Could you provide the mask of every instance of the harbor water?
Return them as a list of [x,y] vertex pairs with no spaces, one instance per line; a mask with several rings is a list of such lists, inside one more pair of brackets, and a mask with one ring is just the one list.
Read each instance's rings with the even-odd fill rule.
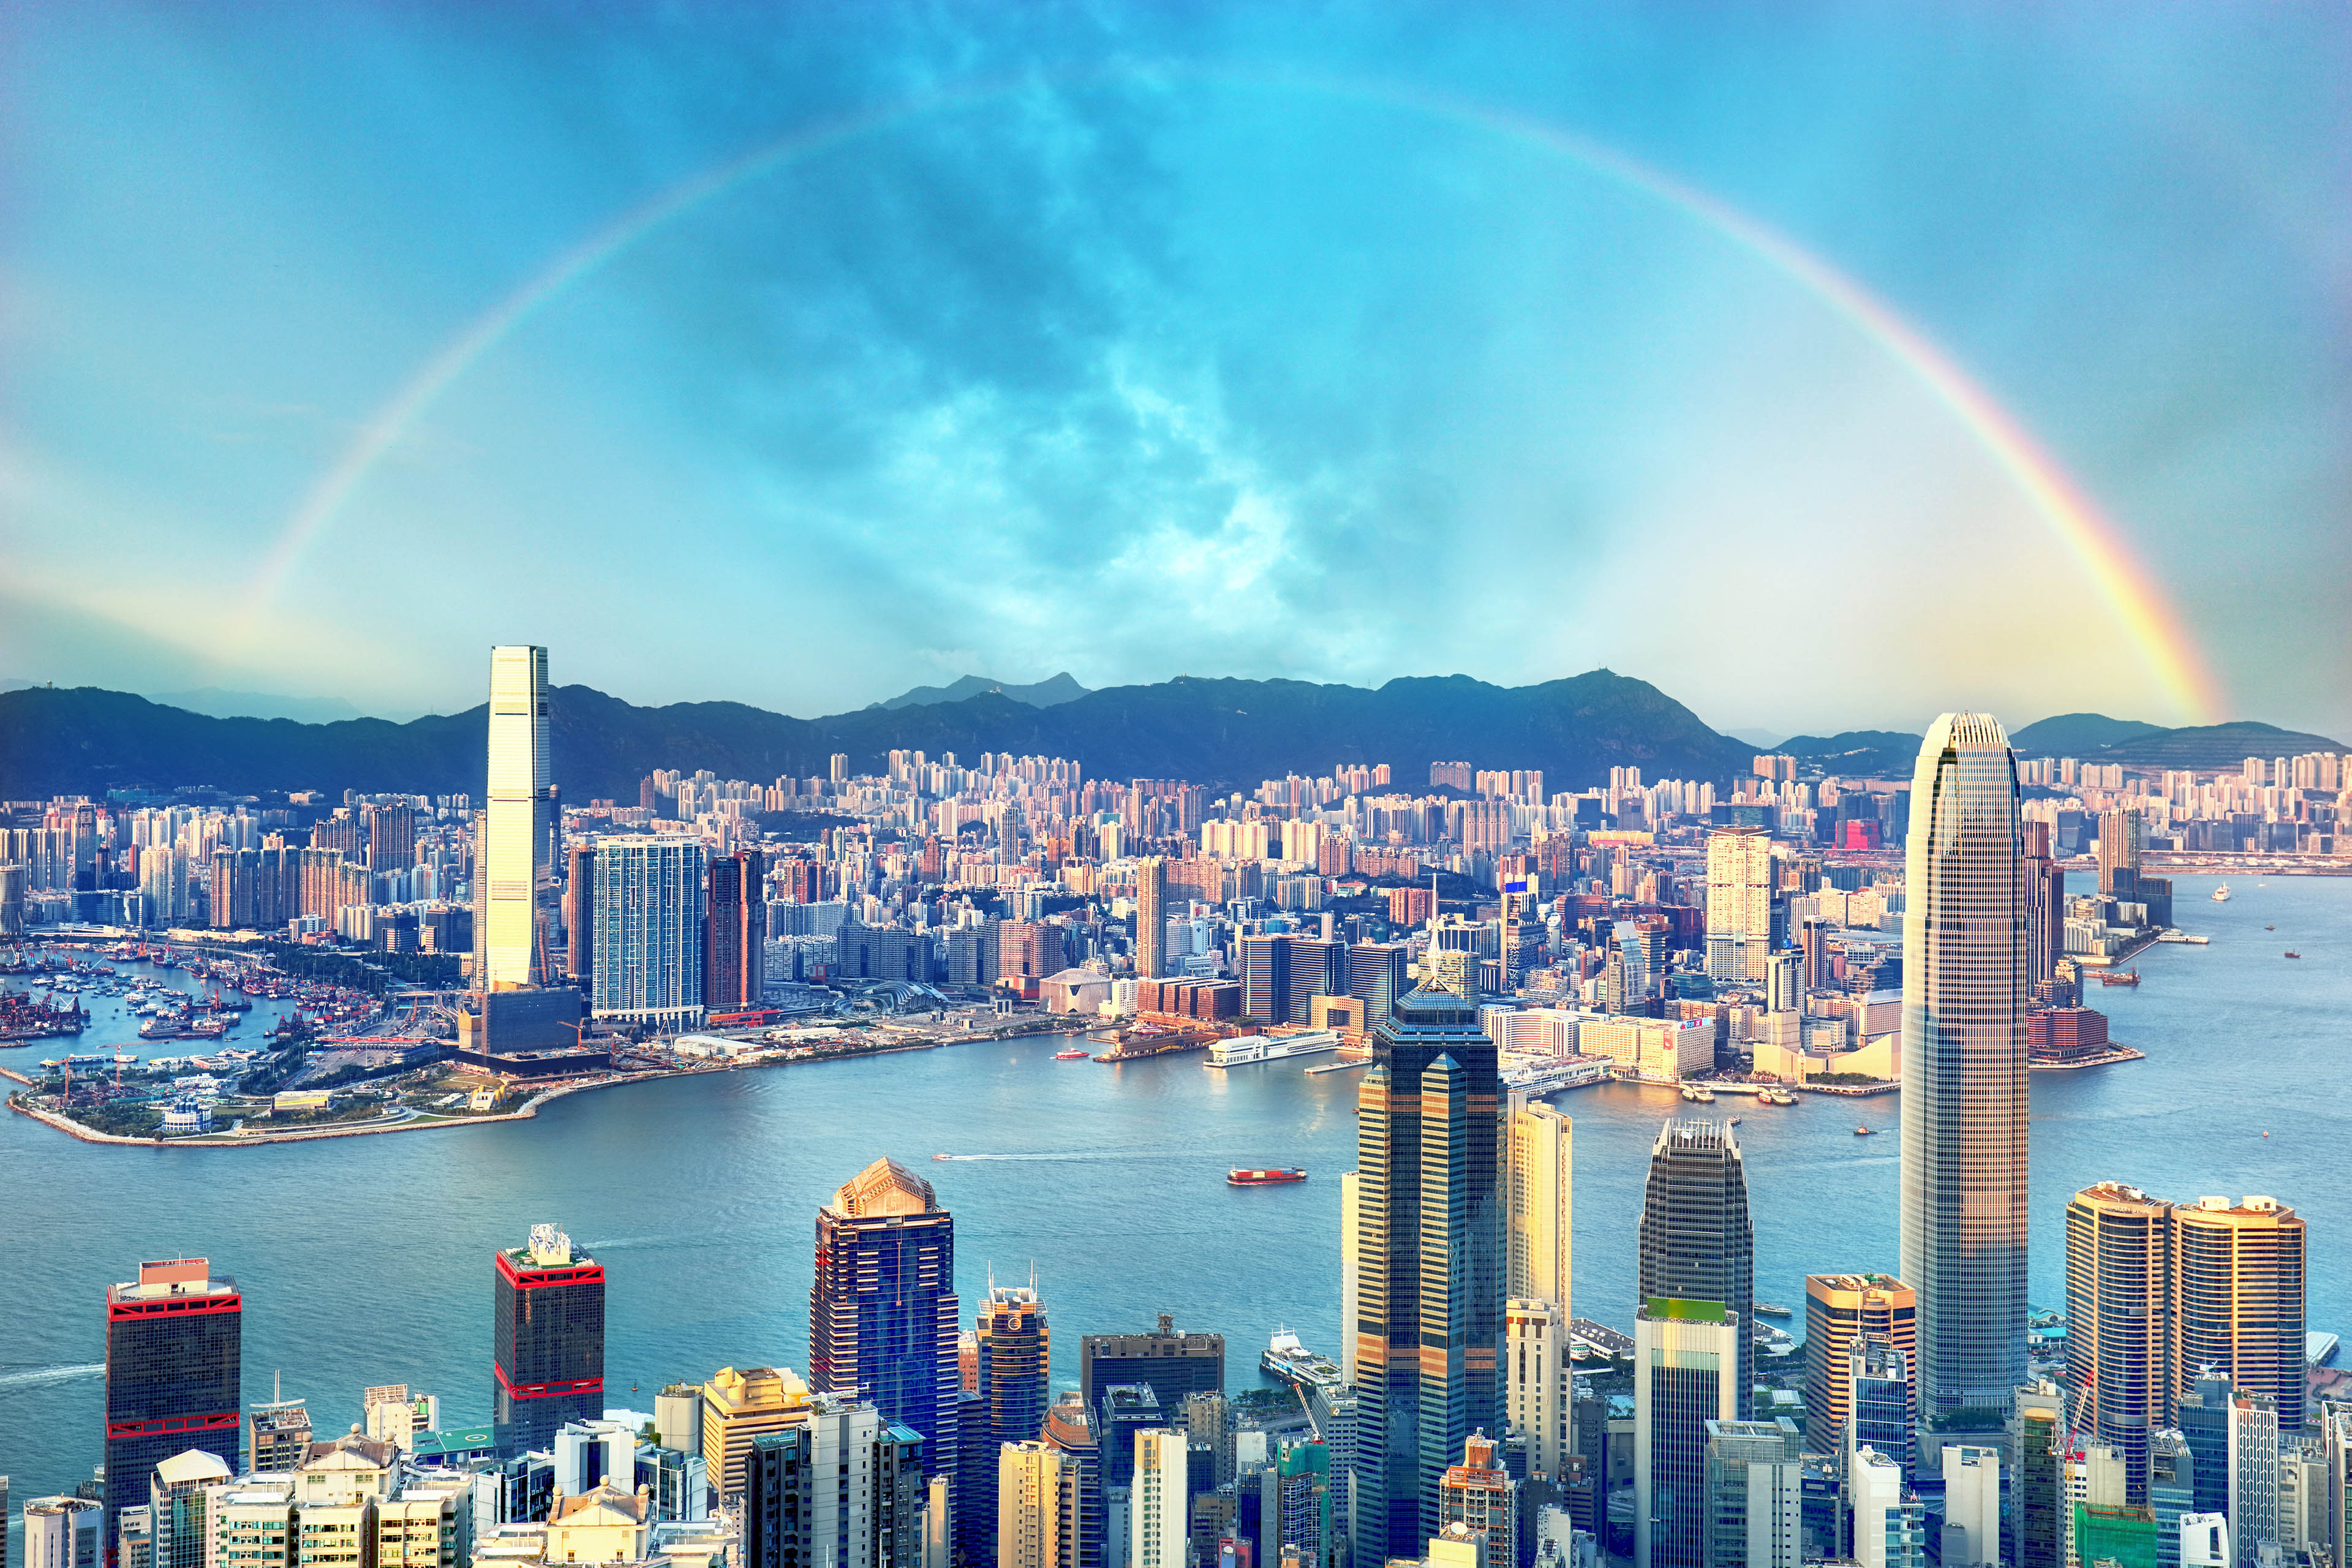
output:
[[[1159,1313],[1226,1335],[1230,1385],[1255,1384],[1257,1354],[1279,1325],[1325,1352],[1339,1349],[1339,1173],[1353,1165],[1355,1071],[1307,1073],[1318,1058],[1213,1071],[1198,1053],[1118,1066],[1055,1061],[1053,1037],[658,1081],[563,1098],[527,1122],[237,1149],[139,1149],[81,1144],[18,1115],[0,1116],[0,1184],[9,1242],[0,1280],[0,1463],[16,1502],[71,1488],[100,1458],[104,1289],[146,1258],[204,1255],[241,1284],[247,1401],[268,1399],[276,1372],[327,1434],[358,1419],[362,1387],[400,1381],[439,1396],[446,1426],[485,1423],[489,1414],[491,1252],[555,1221],[608,1267],[607,1403],[648,1411],[656,1388],[730,1364],[804,1367],[814,1210],[840,1183],[887,1153],[929,1179],[957,1220],[958,1279],[969,1312],[990,1281],[1038,1281],[1047,1306],[1056,1384],[1075,1384],[1081,1333],[1141,1330]],[[2033,1077],[2032,1301],[2063,1306],[2063,1207],[2068,1193],[2098,1179],[2127,1180],[2166,1198],[2270,1194],[2310,1221],[2309,1321],[2314,1330],[2352,1330],[2346,1007],[2352,1000],[2352,879],[2231,879],[2232,900],[2210,903],[2211,879],[2182,878],[2176,917],[2211,945],[2158,945],[2134,960],[2142,985],[2091,989],[2118,1040],[2147,1051],[2147,1060]],[[1575,1121],[1575,1313],[1631,1329],[1637,1226],[1647,1152],[1661,1123],[1678,1115],[1738,1116],[1757,1234],[1757,1296],[1800,1308],[1806,1272],[1895,1268],[1898,1100],[1689,1106],[1669,1090],[1612,1085],[1558,1097]],[[1303,1184],[1231,1188],[1228,1168],[1297,1164],[1311,1173]],[[16,1071],[67,1044],[47,1041],[0,1056]],[[76,1048],[110,1047],[131,1031],[92,1028]],[[170,1042],[141,1053],[188,1055],[194,1042]],[[236,1040],[268,1027],[264,1004]]]

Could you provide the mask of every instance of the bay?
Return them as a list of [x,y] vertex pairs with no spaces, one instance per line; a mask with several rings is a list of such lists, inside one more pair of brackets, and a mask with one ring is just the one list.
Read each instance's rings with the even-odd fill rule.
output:
[[[1318,1350],[1339,1347],[1338,1173],[1353,1166],[1355,1071],[1307,1075],[1297,1062],[1216,1072],[1193,1055],[1117,1067],[1053,1061],[1051,1042],[970,1045],[847,1062],[699,1076],[571,1096],[528,1122],[241,1149],[131,1149],[80,1144],[17,1115],[0,1117],[0,1468],[16,1502],[68,1489],[100,1458],[104,1289],[146,1258],[205,1255],[242,1286],[246,1399],[305,1396],[322,1435],[358,1419],[362,1387],[398,1381],[440,1396],[446,1426],[488,1420],[491,1254],[542,1220],[558,1223],[608,1267],[607,1403],[645,1411],[658,1386],[730,1364],[804,1366],[815,1207],[873,1158],[895,1156],[931,1182],[958,1221],[958,1279],[970,1314],[990,1279],[1025,1283],[1034,1268],[1047,1305],[1056,1384],[1076,1384],[1079,1334],[1144,1329],[1158,1312],[1227,1336],[1229,1384],[1247,1387],[1268,1335],[1287,1325]],[[2093,989],[2117,1038],[2148,1052],[2147,1061],[2033,1078],[2032,1300],[2063,1304],[2063,1205],[2083,1184],[2113,1177],[2171,1199],[2264,1193],[2294,1205],[2310,1221],[2309,1316],[2313,1329],[2352,1329],[2342,1250],[2352,1204],[2343,1175],[2352,1141],[2344,1099],[2352,974],[2352,879],[2233,879],[2230,903],[2210,902],[2210,879],[2182,878],[2177,917],[2211,946],[2158,945],[2137,958],[2141,987]],[[1801,1309],[1806,1272],[1895,1268],[1899,1118],[1893,1096],[1844,1103],[1809,1097],[1790,1110],[1718,1102],[1710,1112],[1738,1115],[1756,1226],[1758,1296]],[[1671,1091],[1612,1085],[1559,1097],[1576,1122],[1575,1312],[1630,1329],[1638,1218],[1648,1150],[1663,1121],[1690,1110]],[[1229,1189],[1227,1168],[1306,1164],[1310,1181],[1288,1187]]]

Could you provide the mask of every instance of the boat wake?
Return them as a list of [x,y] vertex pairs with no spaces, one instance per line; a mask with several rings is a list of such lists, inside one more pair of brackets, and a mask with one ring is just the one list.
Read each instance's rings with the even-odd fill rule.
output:
[[67,1364],[10,1372],[0,1372],[0,1390],[41,1385],[103,1375],[106,1364],[102,1363]]

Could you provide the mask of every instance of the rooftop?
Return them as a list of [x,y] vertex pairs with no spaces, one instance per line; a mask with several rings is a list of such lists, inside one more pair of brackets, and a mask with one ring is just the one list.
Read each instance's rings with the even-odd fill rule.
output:
[[932,1184],[919,1177],[894,1160],[885,1157],[875,1161],[837,1191],[826,1207],[844,1217],[861,1218],[922,1215],[938,1209]]

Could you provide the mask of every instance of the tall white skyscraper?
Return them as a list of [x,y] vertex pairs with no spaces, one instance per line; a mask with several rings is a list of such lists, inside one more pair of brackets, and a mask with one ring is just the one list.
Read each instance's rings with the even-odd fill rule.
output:
[[1766,980],[1771,932],[1772,881],[1771,838],[1767,829],[1744,827],[1718,830],[1708,837],[1706,911],[1707,973],[1712,980],[1756,984]]
[[1570,1447],[1567,1324],[1571,1313],[1572,1121],[1551,1105],[1514,1096],[1507,1120],[1507,1162],[1505,1339],[1507,1415],[1514,1426],[1531,1435],[1530,1465],[1546,1477],[1557,1477]]
[[2032,982],[2031,913],[2021,856],[2016,762],[1999,722],[1983,714],[1943,714],[1927,731],[1915,772],[1908,818],[1904,953],[1903,1128],[1899,1225],[1901,1279],[1916,1291],[1917,1417],[1923,1426],[1958,1407],[2004,1408],[2026,1373],[2028,1028],[2025,1016]]
[[485,990],[544,984],[553,964],[551,923],[555,900],[553,847],[557,818],[548,741],[547,655],[544,647],[502,646],[492,648],[486,808],[479,820],[476,861],[476,986]]
[[1146,1428],[1136,1433],[1133,1479],[1130,1496],[1132,1548],[1129,1568],[1186,1568],[1189,1552],[1189,1441],[1184,1432],[1167,1428]]

